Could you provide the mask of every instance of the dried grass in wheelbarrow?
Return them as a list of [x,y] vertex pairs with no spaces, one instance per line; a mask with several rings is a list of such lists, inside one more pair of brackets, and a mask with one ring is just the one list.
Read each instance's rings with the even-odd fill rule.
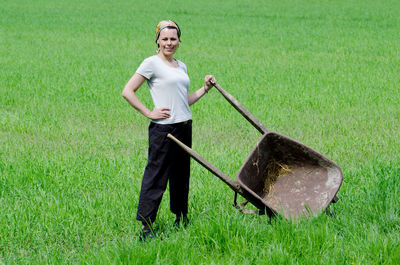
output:
[[291,172],[289,166],[281,162],[279,162],[274,159],[273,159],[267,164],[266,173],[266,178],[264,182],[264,187],[263,191],[266,194],[273,192],[273,188],[274,184],[280,176],[283,176]]

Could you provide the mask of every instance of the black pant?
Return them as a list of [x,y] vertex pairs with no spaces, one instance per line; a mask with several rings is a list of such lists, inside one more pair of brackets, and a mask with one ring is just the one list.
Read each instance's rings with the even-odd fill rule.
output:
[[158,209],[164,192],[165,192],[168,180],[169,180],[170,201],[170,210],[177,215],[186,215],[188,211],[188,199],[190,171],[190,156],[174,142],[167,137],[168,132],[191,148],[192,140],[192,125],[190,121],[174,124],[164,125],[151,122],[149,128],[149,140],[148,163],[145,169],[141,189],[137,214],[137,220],[146,223],[151,223],[155,221]]

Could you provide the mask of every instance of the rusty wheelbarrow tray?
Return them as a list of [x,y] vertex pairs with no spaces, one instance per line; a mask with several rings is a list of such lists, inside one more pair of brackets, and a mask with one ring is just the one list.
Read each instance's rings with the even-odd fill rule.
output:
[[[241,167],[237,174],[237,180],[231,179],[213,165],[207,161],[192,149],[185,145],[169,133],[168,137],[178,144],[198,162],[223,181],[235,192],[234,206],[245,212],[244,207],[248,201],[258,208],[257,212],[261,214],[266,212],[269,216],[278,214],[288,219],[295,219],[312,214],[317,214],[325,211],[329,204],[338,201],[336,195],[341,185],[343,177],[339,166],[321,154],[309,147],[288,137],[275,132],[269,131],[233,97],[218,85],[214,84],[220,93],[258,130],[263,134]],[[247,200],[240,205],[236,204],[237,193]]]

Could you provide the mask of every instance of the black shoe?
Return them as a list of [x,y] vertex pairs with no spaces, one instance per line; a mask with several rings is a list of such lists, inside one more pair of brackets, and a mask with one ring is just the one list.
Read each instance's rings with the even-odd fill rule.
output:
[[187,216],[185,214],[183,217],[179,216],[176,217],[174,224],[175,226],[179,227],[182,220],[182,222],[184,227],[185,227],[189,224],[189,220]]
[[139,235],[139,239],[140,241],[144,241],[149,238],[150,239],[154,239],[155,237],[153,233],[150,229],[143,229]]

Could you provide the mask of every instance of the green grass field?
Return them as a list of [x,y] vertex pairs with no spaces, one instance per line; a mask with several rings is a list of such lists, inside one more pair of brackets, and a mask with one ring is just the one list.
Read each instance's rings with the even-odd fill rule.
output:
[[[400,264],[400,69],[400,5],[398,1],[351,0],[240,1],[116,1],[2,0],[0,6],[0,264],[316,264]],[[193,160],[189,208],[191,223],[188,227],[175,230],[173,224],[174,216],[169,211],[169,195],[166,191],[157,219],[158,239],[143,243],[138,241],[140,225],[135,218],[142,174],[147,160],[147,128],[149,121],[132,108],[121,96],[122,89],[143,59],[155,53],[154,31],[159,19],[174,19],[182,29],[182,41],[176,57],[188,65],[192,91],[200,87],[205,74],[214,74],[219,84],[233,95],[269,129],[291,137],[319,151],[337,163],[343,169],[344,181],[338,194],[340,201],[331,207],[337,217],[324,215],[295,223],[265,216],[245,215],[232,208],[233,192],[223,183]],[[229,105],[217,91],[213,90],[193,106],[193,148],[225,173],[233,178],[261,135]],[[149,108],[152,102],[146,85],[137,93]]]

